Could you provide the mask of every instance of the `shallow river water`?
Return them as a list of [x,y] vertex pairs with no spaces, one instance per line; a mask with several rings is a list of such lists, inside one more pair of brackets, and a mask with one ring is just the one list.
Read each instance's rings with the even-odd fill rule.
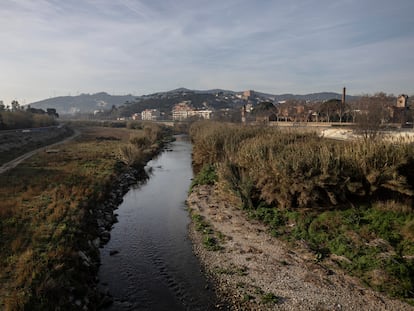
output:
[[214,309],[214,296],[207,281],[203,276],[197,259],[192,252],[192,246],[187,233],[189,221],[188,213],[185,208],[185,201],[192,177],[191,158],[191,144],[180,136],[171,146],[172,151],[165,151],[157,158],[148,163],[147,168],[151,171],[149,179],[143,184],[130,191],[124,196],[124,200],[117,211],[119,222],[115,224],[111,232],[111,239],[101,251],[101,266],[99,272],[101,287],[107,288],[114,299],[114,304],[107,310],[209,310]]

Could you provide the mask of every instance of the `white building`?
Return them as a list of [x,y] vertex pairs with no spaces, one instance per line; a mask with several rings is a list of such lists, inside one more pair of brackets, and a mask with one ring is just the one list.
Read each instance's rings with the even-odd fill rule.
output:
[[154,121],[159,119],[160,117],[160,111],[156,109],[147,109],[141,112],[141,119],[143,120]]
[[141,114],[142,113],[134,113],[132,116],[132,120],[141,120],[142,119]]
[[188,118],[189,116],[189,111],[193,110],[193,108],[191,106],[191,101],[184,101],[175,105],[172,110],[172,116],[173,120],[178,121],[180,121]]
[[205,119],[210,119],[211,117],[212,111],[210,110],[191,110],[193,111],[189,111],[189,117],[191,117],[193,116]]
[[174,121],[181,121],[191,117],[197,117],[206,119],[210,119],[211,117],[212,111],[210,110],[195,110],[191,105],[191,101],[183,101],[174,106],[174,107],[172,111],[172,117]]

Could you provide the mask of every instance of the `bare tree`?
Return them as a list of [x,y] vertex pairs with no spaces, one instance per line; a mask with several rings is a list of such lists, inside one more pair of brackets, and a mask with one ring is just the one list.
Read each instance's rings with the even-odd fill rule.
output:
[[390,119],[390,113],[389,108],[393,105],[394,101],[393,96],[388,96],[384,93],[378,93],[373,96],[364,96],[359,99],[356,103],[359,109],[359,113],[355,117],[356,131],[361,134],[367,139],[377,137],[384,126]]
[[320,115],[325,117],[327,122],[332,122],[339,121],[340,117],[340,100],[335,99],[331,99],[322,103],[319,107],[319,111],[318,112]]

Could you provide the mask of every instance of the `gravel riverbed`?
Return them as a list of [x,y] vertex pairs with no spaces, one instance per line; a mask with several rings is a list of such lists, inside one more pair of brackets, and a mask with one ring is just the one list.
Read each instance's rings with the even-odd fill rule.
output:
[[196,186],[186,201],[191,212],[203,216],[215,232],[220,232],[222,249],[218,251],[207,250],[204,246],[203,233],[196,230],[194,221],[190,226],[190,236],[194,245],[194,250],[207,272],[216,282],[218,295],[229,302],[232,310],[414,310],[412,306],[398,300],[393,299],[365,287],[356,279],[345,274],[334,262],[335,258],[329,258],[321,263],[315,261],[315,255],[304,247],[292,248],[285,243],[271,236],[264,225],[257,221],[248,219],[241,210],[222,200],[213,186]]

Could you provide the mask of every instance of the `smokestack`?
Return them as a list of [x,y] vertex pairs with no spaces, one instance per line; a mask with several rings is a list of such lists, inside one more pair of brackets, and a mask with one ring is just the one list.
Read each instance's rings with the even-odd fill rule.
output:
[[342,100],[342,105],[346,104],[345,103],[346,89],[346,87],[343,87]]

